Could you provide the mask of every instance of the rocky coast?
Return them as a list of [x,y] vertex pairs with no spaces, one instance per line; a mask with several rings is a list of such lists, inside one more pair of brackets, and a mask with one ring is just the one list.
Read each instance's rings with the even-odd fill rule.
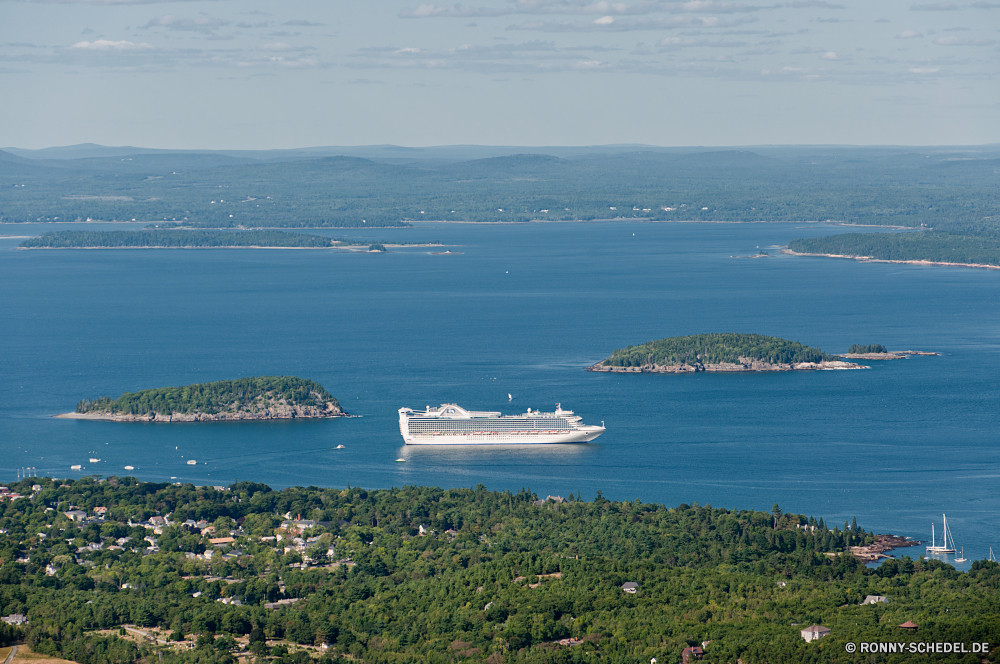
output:
[[247,408],[233,409],[212,413],[207,412],[126,414],[103,411],[80,413],[75,412],[56,415],[57,418],[124,422],[206,422],[296,419],[308,419],[342,417],[349,416],[335,402],[328,402],[322,406],[309,406],[278,402],[270,404]]
[[910,356],[939,356],[941,353],[907,350],[905,351],[890,351],[883,353],[853,353],[841,354],[840,357],[844,359],[883,360],[887,360],[904,359]]
[[834,360],[815,362],[785,363],[774,363],[746,357],[740,357],[738,362],[677,364],[669,365],[649,364],[638,366],[620,366],[604,365],[603,360],[585,369],[592,372],[633,373],[664,373],[673,374],[707,372],[767,372],[866,369],[870,367],[850,362]]

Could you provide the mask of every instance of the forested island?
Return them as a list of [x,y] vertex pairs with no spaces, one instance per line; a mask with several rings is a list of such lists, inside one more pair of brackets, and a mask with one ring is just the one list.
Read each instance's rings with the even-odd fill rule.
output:
[[[756,664],[846,663],[859,661],[844,649],[847,642],[1000,642],[1000,564],[977,560],[965,574],[939,561],[904,557],[868,570],[850,549],[886,540],[852,522],[836,525],[774,507],[769,512],[684,504],[671,506],[576,496],[542,498],[527,490],[496,492],[481,486],[447,490],[414,486],[379,490],[297,487],[277,491],[249,481],[218,488],[143,482],[131,477],[85,478],[77,480],[29,479],[8,486],[18,500],[0,500],[0,614],[25,616],[26,625],[0,625],[0,647],[19,641],[38,654],[89,664],[234,664],[238,661],[281,664],[422,664],[427,663],[532,664],[680,662],[683,648],[704,647],[704,662]],[[799,631],[814,623],[831,628],[830,636],[806,644]],[[886,662],[927,662],[927,656],[903,653]],[[934,662],[972,662],[963,655],[934,655]],[[867,595],[886,596],[889,603],[861,605]],[[920,625],[916,634],[896,627],[908,620]]]
[[852,233],[812,238],[790,240],[786,253],[799,255],[849,258],[874,261],[1000,268],[1000,234],[986,231],[971,233],[967,230],[962,233],[931,231],[900,233]]
[[868,368],[861,365],[841,361],[837,356],[829,355],[818,349],[776,337],[756,334],[716,333],[666,338],[615,350],[610,357],[588,368],[587,371],[633,373],[689,373],[706,371],[713,372],[773,371],[846,369]]
[[[163,228],[150,228],[136,231],[64,231],[46,233],[40,236],[23,241],[19,246],[25,249],[98,248],[113,249],[136,248],[279,248],[302,249],[354,248],[366,248],[370,251],[386,252],[385,244],[349,238],[333,238],[311,234],[271,230],[204,231]],[[440,243],[426,243],[426,246],[440,246]],[[404,246],[409,243],[393,244],[389,246]]]
[[171,422],[227,421],[337,417],[346,415],[335,398],[321,385],[310,380],[284,376],[265,376],[146,390],[125,394],[116,399],[109,397],[80,401],[75,412],[57,416],[74,419],[95,419],[127,422],[142,421]]

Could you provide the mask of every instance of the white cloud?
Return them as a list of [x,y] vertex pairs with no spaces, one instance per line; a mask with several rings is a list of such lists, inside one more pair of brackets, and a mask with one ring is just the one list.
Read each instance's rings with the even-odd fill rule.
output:
[[[455,4],[450,6],[425,3],[410,9],[404,9],[399,12],[399,18],[468,17],[494,17],[519,14],[550,15],[581,15],[594,14],[618,16],[629,15],[646,15],[660,13],[676,14],[697,13],[736,13],[757,11],[761,7],[727,0],[642,0],[633,3],[580,0],[516,0],[513,7],[506,9],[479,7],[469,7],[462,4]],[[824,2],[807,3],[797,3],[809,7],[842,8],[842,6]]]
[[411,9],[404,9],[399,12],[399,18],[459,17],[491,17],[500,16],[511,13],[510,11],[485,8],[478,8],[466,7],[461,4],[456,4],[449,7],[426,3]]
[[915,74],[931,74],[939,72],[941,68],[910,68],[908,71]]
[[731,48],[747,46],[747,42],[727,41],[723,39],[713,41],[708,39],[688,37],[667,37],[658,41],[656,45],[665,49],[674,49],[684,47],[710,47]]
[[689,28],[723,28],[736,27],[758,21],[756,17],[749,16],[727,19],[716,17],[673,16],[664,18],[626,18],[604,23],[577,21],[545,22],[529,22],[507,26],[506,30],[523,31],[564,32],[588,32],[599,31],[616,32]]
[[609,25],[613,23],[615,19],[609,15],[608,16],[604,16],[592,22],[596,25]]
[[802,1],[793,2],[785,6],[797,9],[813,8],[830,9],[845,9],[846,7],[841,4],[835,4],[819,0],[804,0]]
[[937,3],[916,5],[911,6],[911,11],[956,11],[961,9],[961,6],[948,2],[941,2]]
[[980,39],[962,38],[955,35],[950,35],[935,40],[934,43],[941,45],[970,46],[990,46],[996,44],[997,40],[987,39]]
[[88,41],[82,41],[73,45],[72,48],[87,51],[117,51],[121,52],[126,51],[141,51],[155,48],[151,44],[143,43],[138,44],[128,41],[112,41],[104,39],[99,39],[92,42]]
[[820,59],[827,60],[839,60],[837,53],[832,51],[828,51],[820,55]]
[[105,6],[139,5],[154,4],[176,2],[188,2],[196,0],[29,0],[30,2],[40,4],[79,4]]
[[172,15],[164,15],[162,17],[151,19],[144,25],[139,28],[146,29],[161,27],[178,31],[212,32],[218,28],[226,26],[231,22],[222,19],[205,17],[195,18],[182,18]]
[[913,30],[904,30],[895,38],[900,39],[906,39],[919,38],[923,37],[923,34]]

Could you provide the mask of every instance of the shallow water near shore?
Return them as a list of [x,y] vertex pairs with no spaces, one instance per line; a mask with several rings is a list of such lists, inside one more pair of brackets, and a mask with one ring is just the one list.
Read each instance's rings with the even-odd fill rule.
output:
[[[811,224],[664,224],[611,222],[494,226],[421,224],[415,228],[309,231],[390,242],[442,240],[462,254],[435,255],[427,248],[402,248],[383,255],[332,251],[218,250],[14,251],[20,239],[0,239],[0,480],[11,481],[23,466],[56,477],[130,474],[145,480],[225,484],[244,478],[281,487],[295,485],[388,487],[412,484],[520,489],[592,499],[598,489],[611,499],[770,510],[772,504],[840,526],[855,517],[864,528],[929,540],[932,520],[940,532],[942,512],[969,562],[1000,551],[1000,390],[1000,275],[996,271],[872,263],[779,255],[773,247],[794,238],[841,233],[842,227]],[[265,374],[295,375],[320,381],[358,418],[302,421],[174,424],[140,424],[53,419],[83,399],[147,388]],[[756,332],[784,337],[836,353],[855,343],[883,343],[890,349],[939,351],[943,356],[867,362],[871,370],[748,374],[626,375],[583,371],[616,348],[667,336],[715,331]],[[559,403],[609,430],[593,444],[535,448],[404,448],[396,410],[446,402],[507,413]],[[3,226],[0,233],[32,236],[51,226]],[[923,546],[896,552],[917,557]],[[771,257],[748,258],[764,249]]]

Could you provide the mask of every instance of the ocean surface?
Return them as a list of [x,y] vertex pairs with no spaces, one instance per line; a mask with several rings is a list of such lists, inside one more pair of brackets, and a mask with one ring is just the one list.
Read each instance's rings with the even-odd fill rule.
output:
[[[845,232],[842,227],[813,224],[689,224],[605,222],[520,225],[421,224],[414,228],[321,231],[385,241],[443,240],[454,254],[433,255],[441,249],[406,248],[379,255],[322,250],[16,250],[19,238],[0,237],[0,480],[11,482],[24,467],[42,476],[133,475],[143,480],[227,484],[239,479],[265,482],[276,488],[294,485],[388,487],[412,484],[518,490],[593,498],[598,489],[610,499],[768,510],[777,502],[783,510],[823,517],[831,527],[855,518],[863,528],[929,540],[932,521],[940,538],[942,513],[970,562],[1000,550],[1000,272],[783,256],[773,248],[794,238]],[[324,384],[356,418],[318,421],[175,424],[129,424],[52,419],[85,398],[163,386],[268,374],[306,377]],[[853,343],[884,343],[889,349],[937,351],[941,356],[872,363],[869,370],[739,375],[631,375],[587,373],[584,368],[626,345],[669,336],[716,331],[758,332],[842,353]],[[445,403],[508,413],[553,408],[557,402],[609,430],[593,444],[534,448],[405,448],[398,430],[397,409]],[[0,226],[1,234],[38,235],[53,225]],[[749,258],[764,249],[771,257]]]

